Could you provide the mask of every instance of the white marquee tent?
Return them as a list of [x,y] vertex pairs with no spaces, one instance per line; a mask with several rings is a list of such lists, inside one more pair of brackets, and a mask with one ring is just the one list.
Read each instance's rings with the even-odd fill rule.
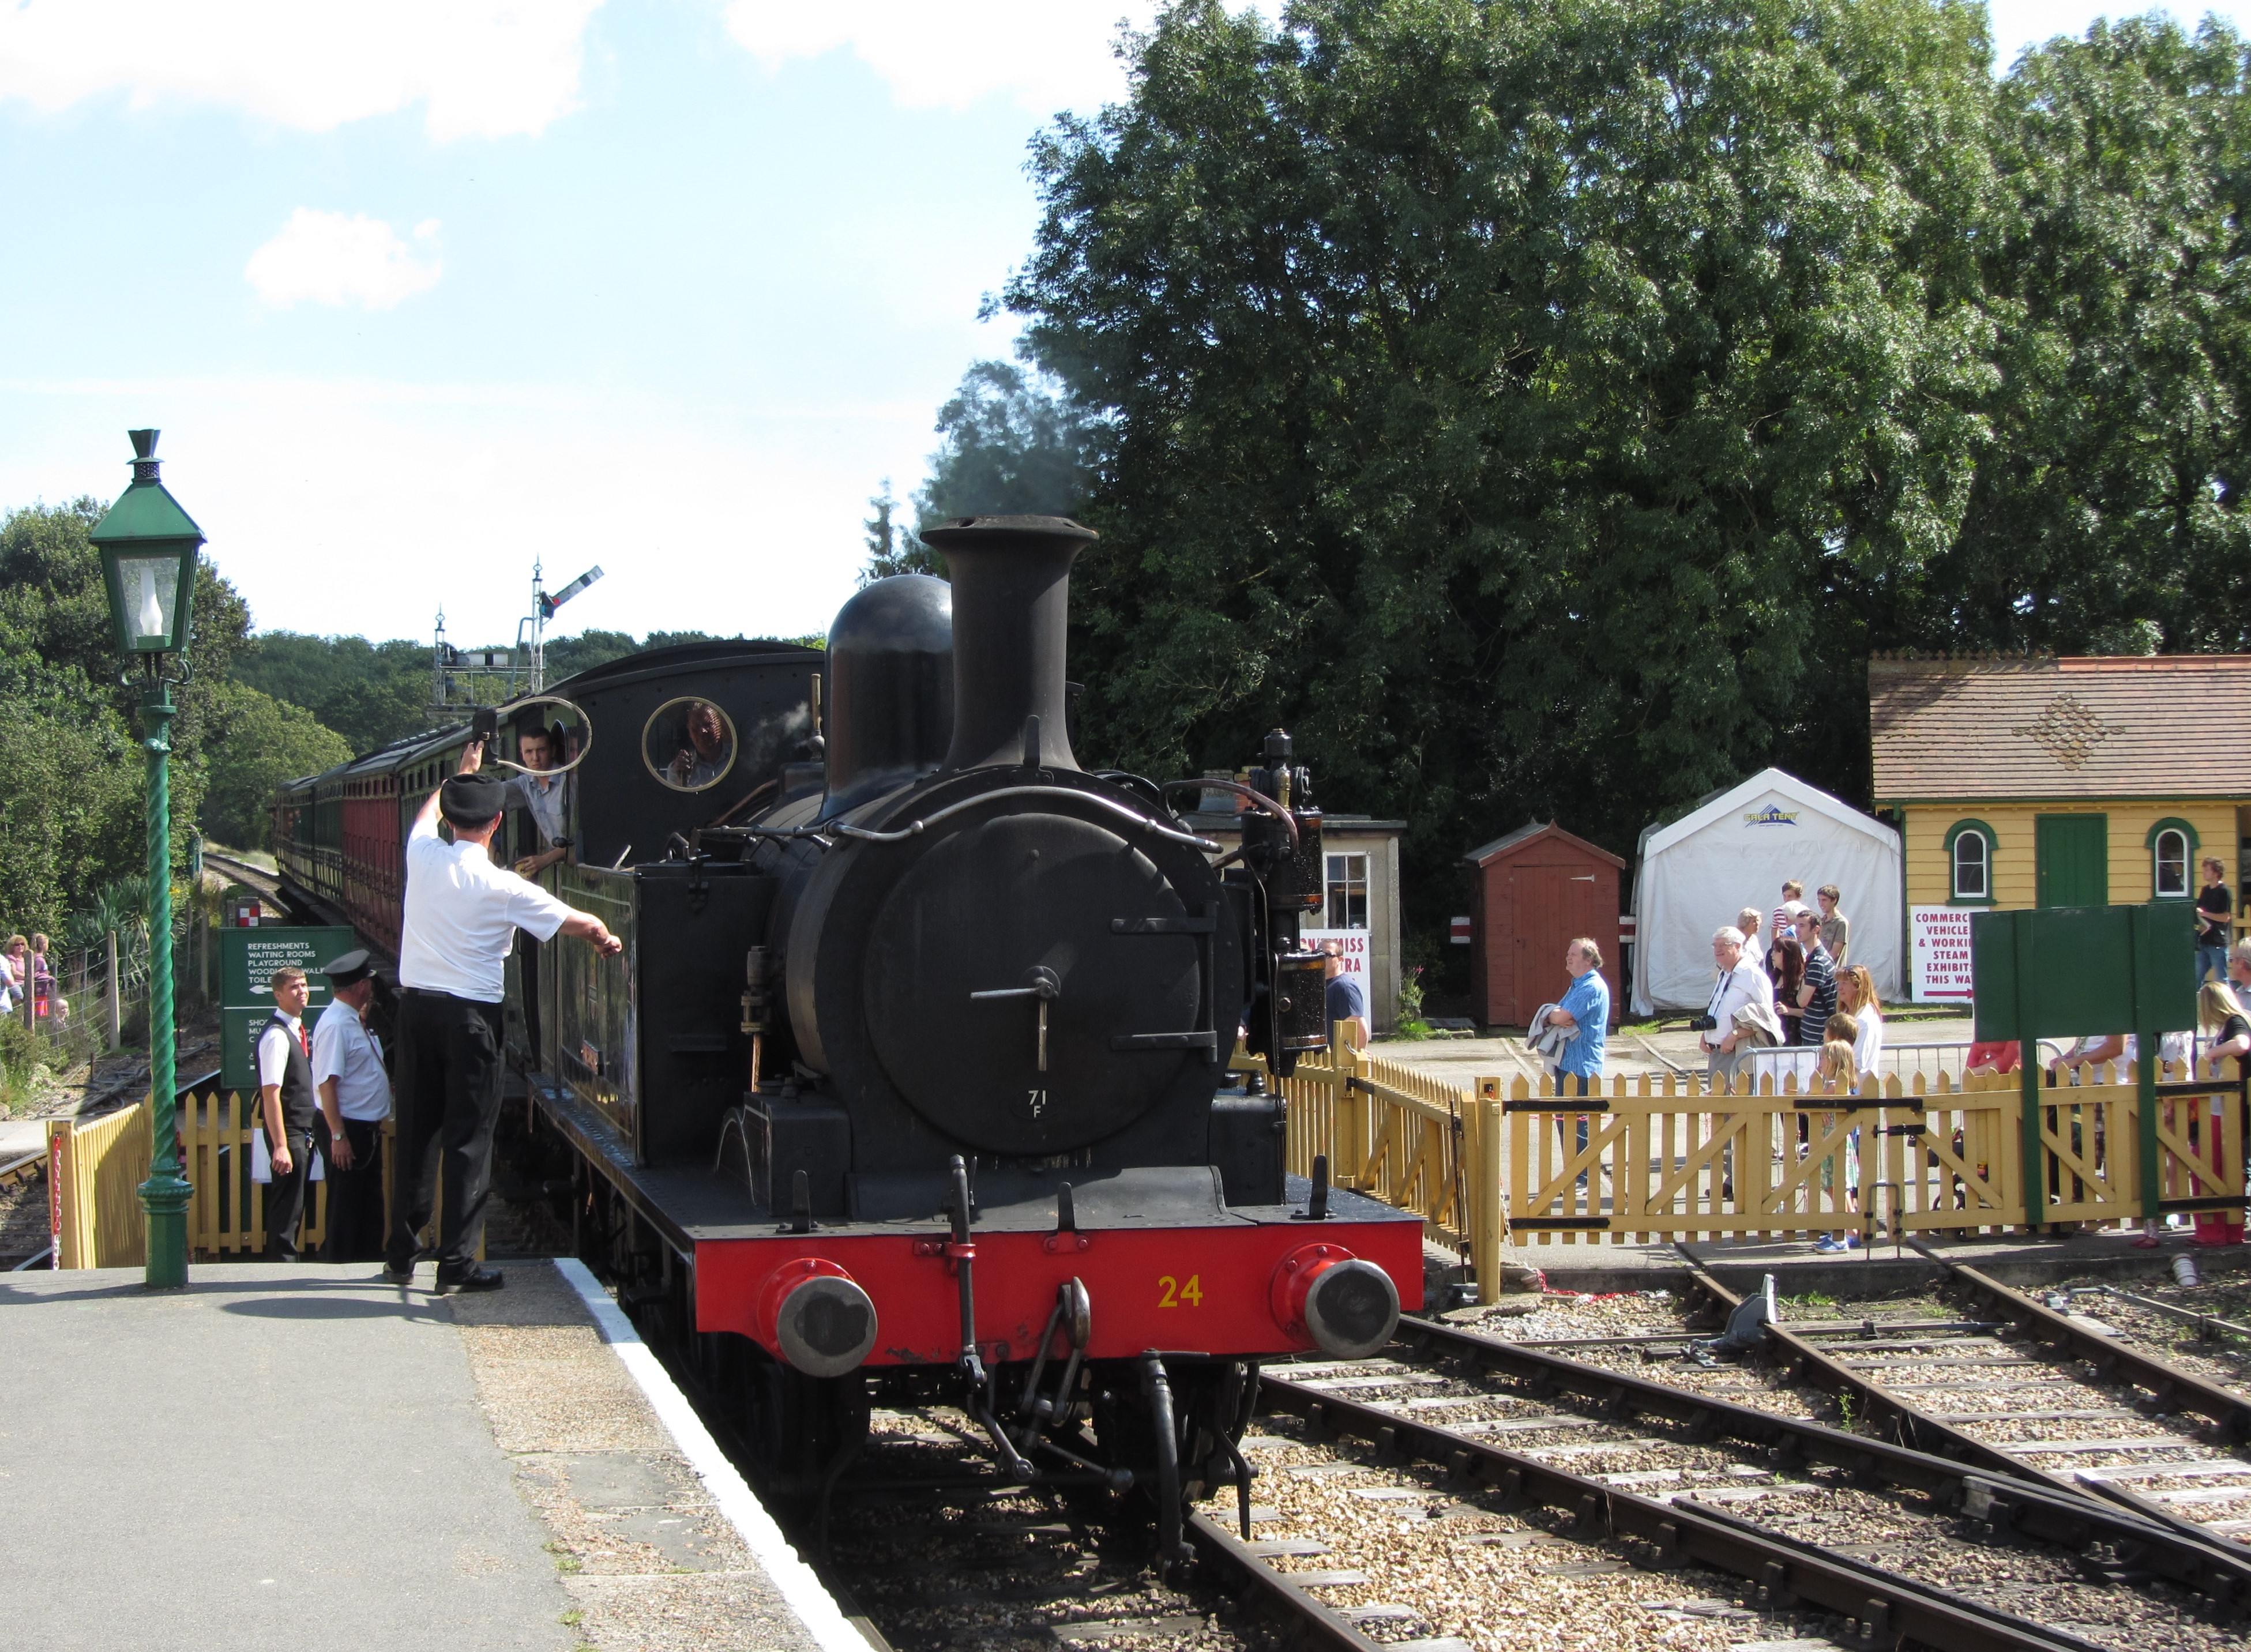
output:
[[1847,962],[1867,964],[1887,1003],[1902,996],[1902,861],[1898,832],[1779,769],[1769,768],[1705,803],[1680,819],[1644,831],[1635,883],[1636,942],[1632,976],[1631,1006],[1638,1013],[1700,1013],[1707,1005],[1714,972],[1710,937],[1747,905],[1770,915],[1787,878],[1802,881],[1809,905],[1821,884],[1834,883],[1840,888],[1840,908],[1853,922]]

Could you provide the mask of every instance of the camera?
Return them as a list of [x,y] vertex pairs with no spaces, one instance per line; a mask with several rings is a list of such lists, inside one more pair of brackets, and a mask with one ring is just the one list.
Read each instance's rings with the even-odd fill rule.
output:
[[1709,1015],[1700,1015],[1691,1018],[1688,1023],[1688,1030],[1700,1033],[1716,1030],[1717,1025],[1716,1019]]

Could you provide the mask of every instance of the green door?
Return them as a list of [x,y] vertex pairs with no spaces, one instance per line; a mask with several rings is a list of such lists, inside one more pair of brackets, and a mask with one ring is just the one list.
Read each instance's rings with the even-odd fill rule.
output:
[[2108,905],[2108,815],[2076,813],[2036,816],[2037,903],[2041,908]]

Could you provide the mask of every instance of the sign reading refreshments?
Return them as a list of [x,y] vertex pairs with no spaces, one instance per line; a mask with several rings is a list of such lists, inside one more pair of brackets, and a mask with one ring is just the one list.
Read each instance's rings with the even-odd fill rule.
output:
[[1909,907],[1912,998],[1916,1001],[1967,1001],[1972,999],[1972,920],[1975,909],[1942,905],[1919,905]]
[[306,971],[309,992],[304,1022],[309,1027],[333,995],[321,965],[362,946],[354,930],[349,927],[261,926],[219,929],[222,986],[221,1034],[221,1085],[242,1092],[254,1087],[253,1051],[258,1029],[270,1018],[274,1006],[270,978],[276,970],[290,965]]

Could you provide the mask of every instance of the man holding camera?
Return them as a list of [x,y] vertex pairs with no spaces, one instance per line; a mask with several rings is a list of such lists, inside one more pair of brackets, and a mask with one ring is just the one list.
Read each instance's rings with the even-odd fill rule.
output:
[[[502,819],[509,791],[500,779],[481,774],[483,743],[473,740],[465,750],[457,772],[426,798],[410,832],[399,974],[396,1181],[384,1274],[395,1283],[411,1280],[419,1232],[432,1217],[435,1159],[444,1154],[443,1208],[439,1216],[437,1287],[440,1293],[501,1289],[502,1275],[477,1265],[502,1083],[502,1016],[505,961],[518,928],[543,941],[562,933],[584,937],[606,955],[622,947],[598,918],[571,907],[490,859],[489,845]],[[441,813],[453,835],[449,842],[438,833]]]
[[1707,1071],[1715,1077],[1735,1075],[1742,1057],[1754,1046],[1755,1035],[1744,1026],[1743,1013],[1749,1010],[1753,1025],[1763,1027],[1778,1026],[1774,1013],[1773,986],[1747,945],[1747,938],[1740,930],[1730,926],[1719,929],[1713,939],[1713,953],[1719,972],[1706,1014],[1700,1019],[1700,1045],[1707,1055]]

